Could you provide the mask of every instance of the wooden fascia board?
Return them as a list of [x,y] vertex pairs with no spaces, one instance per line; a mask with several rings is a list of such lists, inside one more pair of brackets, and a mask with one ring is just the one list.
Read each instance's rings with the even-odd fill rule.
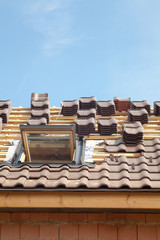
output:
[[156,210],[160,209],[160,192],[23,192],[5,191],[0,193],[0,208],[4,209],[15,208],[25,208],[23,209],[32,208],[37,208],[35,209],[44,208],[56,208],[65,209],[69,208],[76,209],[114,209],[129,210],[133,209],[146,210]]

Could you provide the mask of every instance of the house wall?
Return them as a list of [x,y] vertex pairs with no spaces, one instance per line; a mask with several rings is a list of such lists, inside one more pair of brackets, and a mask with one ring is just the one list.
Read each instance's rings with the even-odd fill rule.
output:
[[117,213],[110,214],[102,213],[0,213],[0,239],[4,240],[31,239],[52,239],[56,239],[67,240],[72,239],[83,240],[81,239],[90,240],[122,240],[126,239],[133,240],[156,240],[160,239],[160,214],[145,214]]

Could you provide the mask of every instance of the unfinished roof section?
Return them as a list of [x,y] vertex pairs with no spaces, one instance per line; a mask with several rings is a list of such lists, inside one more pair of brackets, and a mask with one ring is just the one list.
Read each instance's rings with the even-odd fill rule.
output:
[[[122,111],[122,107],[114,112],[113,108],[108,111],[109,106],[114,107],[114,103],[106,100],[104,104],[107,109],[101,109],[101,114],[97,114],[98,104],[95,99],[87,98],[85,107],[89,108],[87,115],[92,107],[92,99],[95,105],[94,112],[96,111],[94,118],[77,119],[77,113],[78,107],[75,103],[77,109],[74,115],[74,107],[70,112],[68,117],[62,114],[62,108],[53,107],[49,107],[50,121],[47,125],[40,125],[47,123],[43,121],[42,115],[37,119],[31,119],[31,112],[36,110],[31,108],[13,107],[8,119],[8,123],[3,123],[0,135],[0,153],[1,165],[0,169],[1,177],[0,176],[1,189],[6,188],[16,189],[20,186],[25,189],[32,189],[39,188],[52,189],[61,188],[83,191],[91,189],[101,191],[101,189],[121,190],[123,189],[132,190],[137,189],[141,190],[146,189],[159,190],[159,179],[160,141],[160,116],[155,116],[153,108],[149,115],[146,109],[131,109],[128,111],[138,111],[137,118],[134,119],[132,123],[128,123],[128,115],[127,111]],[[77,129],[77,139],[83,139],[83,144],[81,151],[83,150],[85,156],[81,166],[76,166],[65,162],[61,165],[56,165],[47,162],[49,158],[47,154],[51,154],[53,147],[49,140],[55,137],[50,128],[60,125],[64,127],[64,125],[69,126],[73,124]],[[18,160],[21,164],[15,162],[14,168],[8,164],[10,150],[16,148],[15,140],[19,141],[21,139],[20,124],[26,125],[26,128],[39,128],[40,132],[31,132],[26,133],[26,142],[31,148],[31,154],[33,154],[35,159],[35,163],[31,162],[25,163],[25,152],[22,153],[22,157]],[[44,156],[39,147],[43,145],[47,149]],[[140,122],[144,120],[146,116],[142,116],[144,111],[147,116],[147,122],[143,122],[143,128]],[[94,167],[87,166],[88,162],[96,163]],[[47,134],[41,130],[44,128],[49,128]],[[58,154],[65,153],[66,149],[61,149]],[[115,115],[107,116],[110,110]],[[49,108],[37,109],[43,112]],[[74,106],[74,102],[71,102],[70,107]],[[139,123],[133,123],[138,118]],[[44,163],[37,163],[40,159]],[[115,125],[117,132],[114,132]],[[103,104],[98,105],[103,108]],[[42,155],[44,158],[39,159]],[[98,132],[98,127],[101,128]]]

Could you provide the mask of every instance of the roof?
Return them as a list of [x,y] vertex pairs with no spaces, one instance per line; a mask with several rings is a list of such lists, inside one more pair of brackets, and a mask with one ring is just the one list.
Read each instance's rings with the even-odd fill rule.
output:
[[143,156],[136,158],[128,158],[124,156],[121,156],[114,159],[108,156],[103,162],[95,164],[95,167],[91,166],[83,165],[78,166],[63,164],[43,164],[39,165],[25,164],[15,167],[7,165],[2,166],[0,169],[0,184],[1,188],[11,189],[12,188],[16,189],[19,188],[24,189],[28,189],[32,190],[37,188],[41,189],[56,190],[54,189],[73,190],[81,190],[85,189],[95,190],[99,189],[103,190],[112,189],[113,191],[116,189],[128,189],[132,190],[141,189],[160,189],[160,172],[159,168],[160,164],[160,159],[158,159],[151,161]]
[[[112,101],[99,101],[98,113],[103,115],[97,115],[93,110],[88,112],[94,112],[95,116],[91,116],[90,120],[82,119],[78,119],[74,112],[77,112],[77,101],[75,101],[76,108],[74,108],[74,101],[69,103],[62,104],[63,109],[49,106],[49,102],[45,98],[47,109],[38,109],[41,116],[45,117],[44,112],[47,112],[46,117],[49,125],[56,124],[77,124],[77,133],[81,136],[82,132],[86,143],[85,155],[90,154],[90,162],[96,163],[91,165],[86,161],[83,165],[65,164],[28,164],[24,163],[14,166],[5,161],[7,156],[7,151],[13,145],[11,140],[21,139],[20,128],[20,124],[26,124],[31,117],[39,115],[35,112],[36,105],[43,108],[42,104],[33,104],[34,112],[32,108],[13,107],[11,112],[8,116],[8,122],[2,124],[2,130],[0,134],[0,159],[1,163],[0,170],[0,190],[10,189],[14,190],[19,189],[27,190],[28,189],[55,190],[59,189],[63,190],[98,191],[120,190],[135,191],[153,190],[160,191],[160,116],[156,116],[159,110],[158,103],[154,109],[148,107],[148,102],[143,101],[143,103],[133,102],[134,109],[128,111],[130,99],[123,99],[122,104],[126,104],[121,106],[119,98],[116,107]],[[83,114],[86,115],[86,108],[91,105],[91,109],[96,107],[96,100],[93,96],[91,99],[87,98],[81,98],[81,105],[84,106]],[[141,122],[134,125],[136,126],[125,125],[132,117]],[[65,108],[69,106],[75,109],[68,112]],[[143,109],[146,102],[148,110]],[[92,143],[89,149],[88,142]],[[105,107],[111,108],[106,111]],[[63,116],[68,113],[69,116]],[[132,116],[128,115],[132,112]]]

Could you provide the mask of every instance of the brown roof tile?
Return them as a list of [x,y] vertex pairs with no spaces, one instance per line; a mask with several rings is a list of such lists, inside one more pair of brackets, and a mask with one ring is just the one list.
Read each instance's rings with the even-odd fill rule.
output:
[[146,110],[150,116],[150,103],[149,105],[148,101],[144,100],[142,101],[132,101],[130,107],[131,105],[131,109],[144,109],[142,108],[146,109]]
[[135,144],[137,145],[137,144],[142,141],[143,137],[144,130],[140,122],[136,122],[134,123],[124,123],[122,129],[123,129],[122,133],[123,135],[123,139],[126,144],[133,144],[131,145]]
[[97,115],[106,116],[111,116],[115,114],[115,105],[113,101],[97,101]]
[[79,108],[82,109],[87,109],[96,108],[96,97],[92,96],[93,97],[81,97],[79,100]]
[[156,153],[160,154],[159,153],[160,149],[160,143],[159,139],[155,139],[157,138],[150,140],[144,140],[141,142],[134,145],[135,144],[126,144],[123,140],[122,138],[118,138],[120,139],[110,140],[105,140],[105,150],[108,152],[134,152],[132,153],[137,152],[143,152],[145,153],[141,153],[148,158],[151,156],[153,156],[153,158]]
[[154,104],[154,115],[159,116],[160,116],[160,101],[155,101]]
[[50,107],[50,103],[49,100],[39,101],[32,100],[31,104],[31,108],[33,109],[42,110]]
[[94,118],[95,118],[96,114],[96,110],[93,108],[86,110],[81,110],[81,109],[77,111],[77,118],[79,119]]
[[62,105],[61,114],[65,116],[72,116],[77,114],[78,106],[79,106],[79,102],[78,100],[75,100],[71,101],[64,101],[60,104]]
[[0,100],[0,110],[7,109],[8,109],[10,114],[12,107],[12,101],[10,100]]
[[145,146],[144,148],[143,144],[140,143],[135,146],[125,146],[127,145],[123,142],[117,146],[105,146],[106,151],[109,152],[123,152],[134,153],[138,152],[145,151]]
[[39,167],[22,166],[18,168],[14,168],[9,166],[2,166],[0,169],[0,180],[1,188],[12,188],[21,187],[25,189],[34,189],[38,187],[49,189],[63,188],[70,189],[80,189],[82,190],[86,188],[88,189],[109,188],[123,188],[124,186],[133,189],[147,187],[145,186],[155,189],[160,188],[160,158],[158,158],[154,161],[150,162],[148,159],[143,156],[136,158],[127,158],[124,156],[120,156],[113,160],[108,156],[105,161],[101,163],[96,165],[94,168],[90,168],[86,165],[77,167],[73,167],[68,165],[64,165],[57,167],[51,167],[45,164],[43,166]]
[[98,131],[100,134],[101,135],[109,135],[116,134],[117,132],[117,123],[116,119],[112,118],[108,118],[110,119],[98,119]]
[[6,109],[0,110],[0,118],[2,118],[2,122],[4,123],[8,123],[9,119],[9,113],[10,115],[9,108],[4,108]]
[[77,119],[75,120],[76,126],[76,133],[79,135],[85,136],[91,134],[91,133],[95,133],[95,120],[94,118],[91,118],[87,119]]
[[128,109],[130,109],[130,98],[126,99],[122,99],[117,97],[114,97],[114,101],[116,108],[116,110],[120,112],[125,111],[126,111],[127,113]]
[[36,93],[32,93],[31,96],[31,102],[34,101],[40,101],[40,102],[48,100],[48,93],[42,93],[40,94]]
[[39,119],[28,119],[27,122],[28,125],[46,125],[47,123],[47,122],[46,118],[43,117]]
[[136,110],[128,110],[128,121],[133,122],[139,121],[143,124],[147,124],[148,122],[148,111],[147,113],[146,109],[142,108],[144,109]]
[[37,110],[33,109],[31,111],[31,118],[35,119],[39,119],[43,117],[46,118],[48,124],[50,120],[50,109],[46,108],[48,109],[41,110]]

